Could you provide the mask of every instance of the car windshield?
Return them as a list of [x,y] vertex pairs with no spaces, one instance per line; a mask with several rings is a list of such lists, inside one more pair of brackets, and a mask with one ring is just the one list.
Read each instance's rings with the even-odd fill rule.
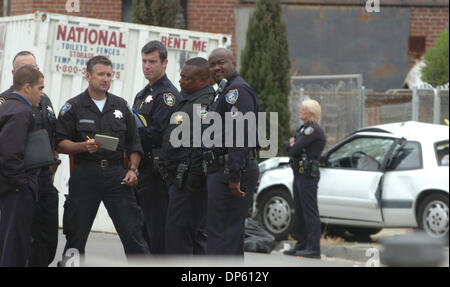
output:
[[449,164],[449,142],[447,141],[445,142],[441,142],[436,144],[435,146],[437,157],[438,166],[439,165],[444,166],[448,166]]
[[347,168],[353,168],[355,169],[373,171],[378,170],[394,141],[393,139],[369,137],[358,137],[345,144],[329,155],[328,160],[328,166],[332,167]]

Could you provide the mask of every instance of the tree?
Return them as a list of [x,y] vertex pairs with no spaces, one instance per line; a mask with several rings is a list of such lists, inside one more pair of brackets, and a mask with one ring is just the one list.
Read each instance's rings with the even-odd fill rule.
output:
[[[259,0],[256,5],[256,9],[250,19],[247,34],[246,46],[241,55],[241,75],[255,90],[258,100],[260,112],[278,112],[278,133],[279,153],[284,154],[283,144],[291,135],[289,124],[290,118],[288,104],[288,98],[290,91],[290,63],[288,47],[286,27],[285,23],[281,21],[281,5],[279,0]],[[267,135],[270,126],[267,121]],[[270,120],[269,115],[266,120]]]
[[430,84],[434,87],[442,85],[449,83],[449,31],[444,31],[439,36],[436,41],[435,47],[426,51],[424,58],[425,65],[422,69],[422,80]]
[[143,24],[159,26],[181,28],[185,28],[185,22],[183,18],[181,22],[177,17],[178,13],[180,10],[180,0],[133,0],[133,22]]

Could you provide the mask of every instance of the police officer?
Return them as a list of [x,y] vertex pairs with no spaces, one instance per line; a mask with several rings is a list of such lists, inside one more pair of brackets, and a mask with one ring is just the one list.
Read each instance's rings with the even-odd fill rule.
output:
[[[55,163],[53,173],[50,167],[45,167],[40,170],[38,181],[38,201],[33,218],[32,233],[32,251],[29,265],[32,267],[47,267],[53,260],[56,253],[58,238],[58,192],[53,183],[53,175],[57,167]],[[54,145],[54,136],[56,123],[56,119],[52,104],[48,96],[45,93],[38,107],[33,109],[36,127],[34,129],[46,129],[49,135],[50,143]],[[38,69],[35,57],[30,51],[21,51],[14,57],[12,74],[14,75],[17,69],[25,65],[32,65]],[[1,94],[0,98],[7,99],[9,94],[13,93],[13,87]],[[59,156],[54,152],[56,158]]]
[[[208,105],[213,101],[215,93],[213,88],[209,84],[210,78],[208,60],[201,58],[192,58],[186,62],[181,72],[180,86],[183,99],[178,103],[176,111],[172,116],[172,124],[164,135],[162,158],[162,168],[168,168],[161,174],[167,179],[176,179],[170,183],[169,194],[169,203],[167,217],[165,239],[166,254],[206,254],[206,241],[204,235],[207,207],[206,175],[203,163],[203,152],[201,143],[194,144],[194,137],[202,135],[201,120],[206,116]],[[175,128],[181,125],[186,126],[189,133],[189,146],[174,147],[170,139]],[[195,121],[201,124],[196,126]],[[165,172],[170,176],[165,176]],[[194,132],[197,128],[201,129]]]
[[294,174],[294,204],[295,208],[294,219],[294,238],[298,241],[294,248],[285,251],[284,254],[312,258],[320,259],[320,247],[321,225],[318,208],[317,197],[317,190],[320,177],[319,166],[319,159],[326,143],[326,138],[323,129],[319,126],[321,115],[321,108],[318,102],[314,100],[305,100],[300,111],[300,119],[305,123],[298,130],[294,138],[285,143],[285,147],[291,157],[290,161]]
[[[64,251],[74,248],[83,255],[90,230],[96,215],[100,202],[103,202],[119,235],[126,254],[148,254],[148,247],[142,235],[143,217],[142,212],[136,201],[132,187],[137,184],[138,168],[141,158],[142,150],[135,120],[125,100],[112,94],[108,93],[112,77],[112,62],[104,56],[95,56],[88,61],[87,66],[86,78],[89,83],[88,89],[81,94],[69,100],[61,109],[56,128],[56,141],[59,151],[73,156],[74,165],[69,182],[69,193],[64,206],[63,230],[67,240]],[[96,134],[100,134],[118,138],[118,146],[116,150],[105,149],[94,139]],[[124,155],[128,156],[129,164],[128,169],[123,167]],[[65,265],[66,255],[60,265]]]
[[35,122],[33,114],[33,107],[38,107],[43,96],[44,76],[40,72],[30,65],[25,65],[15,72],[13,80],[13,93],[8,95],[8,100],[0,99],[0,267],[23,267],[28,265],[31,248],[31,227],[38,185],[37,180],[38,170],[26,171],[24,167],[24,157],[25,145],[28,135],[35,127]]
[[[232,147],[225,147],[226,132],[222,129],[222,147],[213,147],[214,158],[216,163],[208,167],[208,177],[207,181],[208,197],[207,235],[208,239],[207,254],[221,254],[244,255],[244,231],[245,219],[252,201],[259,174],[258,164],[256,158],[256,145],[252,147],[247,139],[249,128],[246,124],[244,132],[244,147],[238,147],[234,142]],[[235,69],[235,62],[231,51],[224,49],[215,49],[209,57],[209,61],[211,76],[218,85],[224,79],[228,80],[226,87],[216,98],[210,110],[218,113],[222,118],[224,128],[226,113],[235,119],[239,120],[239,113],[245,114],[252,111],[257,118],[258,110],[258,105],[254,90],[239,75]],[[236,132],[232,136],[236,141]]]
[[168,78],[165,73],[168,62],[168,55],[167,48],[159,41],[151,41],[142,48],[142,68],[145,77],[150,83],[141,91],[137,95],[134,102],[133,109],[139,116],[141,124],[139,128],[139,132],[144,153],[144,156],[141,162],[139,181],[137,188],[138,200],[143,211],[145,224],[144,235],[149,245],[151,254],[163,254],[165,249],[164,244],[164,238],[168,201],[168,188],[162,179],[158,171],[158,163],[160,155],[163,133],[167,129],[171,114],[173,113],[175,106],[181,99],[178,91]]

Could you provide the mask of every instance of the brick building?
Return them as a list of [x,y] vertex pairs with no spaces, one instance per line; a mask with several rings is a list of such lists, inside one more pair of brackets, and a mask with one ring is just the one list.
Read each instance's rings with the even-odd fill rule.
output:
[[[368,13],[365,9],[366,0],[281,0],[283,7],[283,18],[287,24],[290,55],[293,65],[293,73],[302,75],[363,73],[367,87],[381,90],[398,87],[416,58],[422,56],[426,48],[433,46],[439,32],[448,29],[449,21],[449,0],[380,0],[380,13]],[[232,48],[239,61],[241,51],[245,46],[246,34],[249,18],[258,0],[181,0],[188,29],[209,32],[233,34]],[[131,0],[80,0],[80,12],[73,12],[72,15],[106,19],[118,21],[131,21]],[[67,0],[0,0],[0,15],[17,15],[31,13],[37,10],[50,12],[68,14],[66,7]]]

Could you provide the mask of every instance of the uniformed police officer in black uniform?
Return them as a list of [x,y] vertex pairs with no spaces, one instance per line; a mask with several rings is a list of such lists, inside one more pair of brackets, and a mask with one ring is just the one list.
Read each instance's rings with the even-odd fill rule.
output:
[[[32,267],[47,267],[54,259],[56,252],[58,240],[58,192],[53,183],[53,173],[50,167],[45,167],[40,170],[38,181],[38,201],[33,218],[32,233],[32,251],[29,265]],[[38,107],[33,109],[36,127],[34,129],[43,129],[47,130],[51,144],[54,145],[54,138],[56,123],[56,118],[50,98],[45,93]],[[35,57],[30,51],[21,51],[15,57],[13,61],[13,76],[17,69],[25,65],[32,65],[38,69]],[[0,98],[6,100],[9,94],[13,93],[13,87],[0,94]],[[56,151],[54,156],[57,157]],[[53,151],[55,146],[52,146]],[[57,164],[53,167],[56,168]]]
[[[136,201],[132,187],[136,185],[138,180],[138,168],[141,158],[142,150],[135,120],[133,115],[125,100],[107,92],[110,87],[112,76],[112,62],[104,56],[96,56],[88,61],[87,66],[86,78],[89,83],[88,89],[81,94],[69,100],[61,109],[56,128],[56,140],[59,151],[74,156],[74,165],[69,182],[69,193],[64,206],[63,230],[67,240],[64,252],[69,249],[74,248],[78,250],[80,254],[84,254],[86,242],[101,201],[103,202],[121,239],[126,254],[148,254],[148,247],[142,235],[143,217],[142,212]],[[119,138],[118,146],[115,151],[104,149],[95,139],[95,134],[99,134]],[[125,154],[129,159],[128,169],[123,167]]]
[[320,259],[320,248],[321,226],[317,200],[317,190],[320,177],[319,166],[319,162],[320,156],[326,144],[326,138],[323,130],[319,125],[321,114],[321,108],[318,102],[314,100],[305,100],[300,111],[300,119],[305,123],[298,130],[294,138],[285,143],[285,147],[289,154],[290,158],[290,163],[294,173],[294,204],[295,208],[294,219],[294,230],[293,234],[297,242],[294,248],[285,251],[284,254],[312,258]]
[[[206,115],[209,104],[213,101],[216,92],[209,84],[210,78],[208,60],[201,58],[192,58],[186,62],[181,72],[180,86],[183,99],[178,104],[175,112],[172,116],[172,123],[164,135],[161,168],[167,168],[162,173],[163,177],[167,179],[171,185],[169,189],[169,202],[165,238],[166,254],[206,254],[206,243],[204,232],[207,208],[206,174],[203,163],[203,151],[201,143],[194,144],[194,136],[201,137],[202,131],[201,121]],[[188,124],[189,136],[189,146],[174,147],[170,140],[173,130],[181,125]],[[195,119],[200,126],[195,126]],[[195,134],[194,129],[198,129]]]
[[164,238],[168,201],[168,188],[162,179],[158,171],[158,163],[160,155],[163,133],[167,129],[171,115],[174,111],[175,106],[181,99],[178,91],[168,78],[165,71],[168,63],[168,52],[166,47],[159,41],[151,41],[142,48],[142,68],[145,77],[150,83],[141,91],[136,96],[133,106],[133,110],[138,114],[142,121],[142,125],[139,129],[140,136],[144,152],[144,156],[141,162],[139,181],[137,188],[138,200],[144,214],[144,219],[145,223],[144,234],[149,246],[151,254],[163,254],[165,250],[164,243]]
[[35,121],[32,107],[38,107],[43,96],[44,76],[31,65],[26,65],[17,70],[14,75],[13,93],[9,94],[7,101],[0,97],[0,267],[24,267],[28,265],[31,249],[31,228],[38,186],[38,177],[39,170],[26,171],[24,167],[24,153],[28,134],[35,129]]
[[[247,124],[244,133],[244,147],[236,147],[235,142],[233,147],[225,147],[225,129],[222,133],[223,146],[213,148],[215,161],[219,166],[218,171],[208,166],[208,178],[207,182],[208,194],[208,215],[207,220],[208,254],[244,255],[244,235],[245,219],[252,201],[259,174],[258,163],[256,159],[256,145],[252,147],[247,140],[249,129]],[[230,113],[234,118],[239,119],[239,113],[253,112],[257,119],[258,111],[258,105],[255,93],[251,86],[243,80],[235,70],[235,62],[231,51],[224,49],[215,49],[209,57],[210,72],[215,82],[219,84],[223,79],[227,79],[228,83],[225,88],[216,98],[210,110],[219,113],[223,122],[222,126],[225,127],[225,113]],[[236,130],[233,136],[236,142]]]

